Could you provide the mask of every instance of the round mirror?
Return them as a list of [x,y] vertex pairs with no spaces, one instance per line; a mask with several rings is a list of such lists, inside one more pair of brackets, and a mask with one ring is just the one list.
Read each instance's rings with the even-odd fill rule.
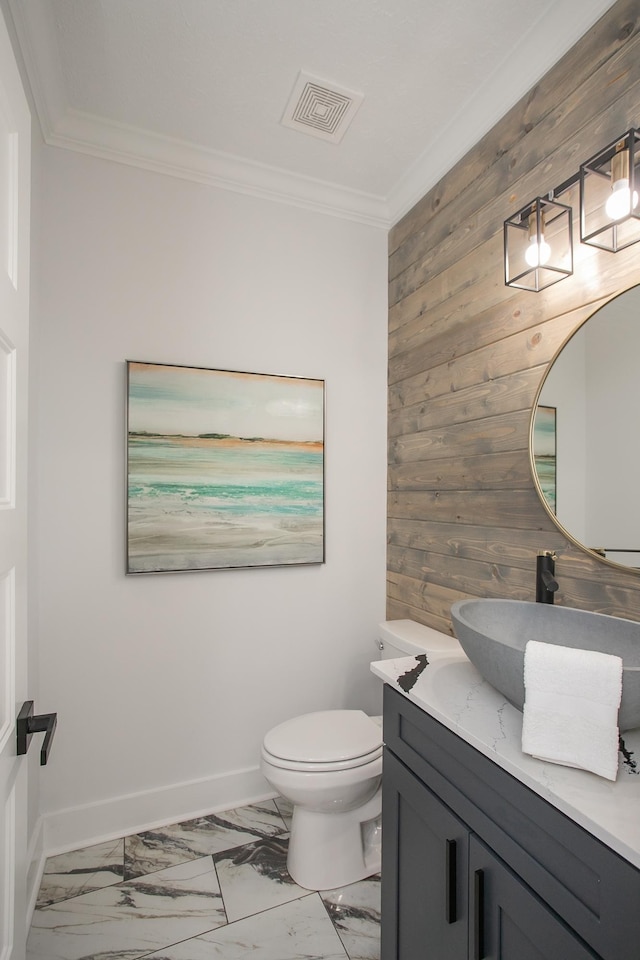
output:
[[627,567],[640,569],[640,439],[635,411],[638,407],[639,380],[637,370],[640,359],[640,286],[636,286],[607,303],[583,323],[557,353],[539,390],[533,409],[530,434],[530,455],[534,481],[545,508],[564,534],[576,544],[610,562]]

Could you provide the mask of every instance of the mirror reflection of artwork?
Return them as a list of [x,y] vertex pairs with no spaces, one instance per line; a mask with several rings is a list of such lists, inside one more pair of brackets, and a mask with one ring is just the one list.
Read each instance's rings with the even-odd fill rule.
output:
[[557,461],[556,428],[556,407],[539,405],[536,412],[533,434],[533,444],[534,462],[539,483],[547,504],[554,514],[556,513],[556,471]]

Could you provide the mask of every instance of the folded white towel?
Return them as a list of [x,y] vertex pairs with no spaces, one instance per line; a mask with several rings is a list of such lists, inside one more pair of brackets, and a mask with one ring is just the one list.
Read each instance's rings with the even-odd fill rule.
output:
[[598,652],[571,648],[530,640],[526,645],[524,663],[525,701],[523,713],[522,748],[524,752],[543,760],[588,770],[611,780],[616,780],[618,765],[618,714],[622,691],[622,659],[618,657]]

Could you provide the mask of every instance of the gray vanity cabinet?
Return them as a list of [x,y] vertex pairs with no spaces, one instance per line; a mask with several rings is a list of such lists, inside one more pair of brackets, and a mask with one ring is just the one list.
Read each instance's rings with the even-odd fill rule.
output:
[[637,960],[640,955],[640,871],[391,687],[385,684],[384,725],[382,927],[381,960],[595,960]]
[[[559,917],[545,906],[525,884],[498,858],[473,835],[470,841],[469,869],[471,909],[468,956],[474,960],[593,960],[598,956],[569,930]],[[434,955],[439,960],[446,960],[446,953]]]
[[[382,913],[382,960],[417,960],[422,957],[445,958],[449,960],[467,960],[468,900],[465,875],[468,856],[469,832],[464,824],[387,750],[384,759],[383,819],[383,855],[385,859],[383,887],[386,904],[393,904],[392,910]],[[386,844],[386,835],[393,835],[394,843]]]

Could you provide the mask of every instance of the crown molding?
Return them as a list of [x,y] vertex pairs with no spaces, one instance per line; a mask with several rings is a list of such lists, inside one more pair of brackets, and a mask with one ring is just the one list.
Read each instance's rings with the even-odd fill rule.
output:
[[273,167],[176,139],[68,109],[45,138],[47,144],[150,170],[154,172],[218,187],[223,189],[284,203],[385,229],[391,225],[387,199]]
[[391,220],[394,225],[466,155],[521,98],[526,95],[578,40],[576,30],[582,37],[613,4],[616,0],[581,0],[578,28],[576,26],[577,12],[574,0],[554,0],[531,29],[496,68],[493,73],[474,95],[437,135],[429,146],[394,186],[388,199]]
[[[66,108],[66,97],[60,63],[54,53],[55,47],[51,42],[51,37],[55,37],[56,29],[51,5],[42,0],[35,0],[31,3],[25,3],[20,0],[8,0],[8,11],[12,19],[29,82],[30,89],[41,129],[45,142]],[[41,12],[35,17],[36,7]]]
[[351,189],[182,141],[110,121],[68,108],[60,64],[52,51],[51,39],[56,33],[52,7],[48,0],[7,0],[27,73],[38,118],[45,143],[155,172],[291,205],[388,230],[391,222],[386,198]]
[[100,118],[68,108],[60,63],[52,52],[51,40],[56,31],[52,7],[48,0],[8,0],[45,143],[164,174],[299,207],[385,229],[394,225],[505,115],[576,42],[576,34],[583,35],[615,0],[581,0],[579,15],[574,0],[553,0],[531,29],[495,68],[494,72],[438,134],[414,164],[402,175],[387,197],[370,194],[175,139]]

